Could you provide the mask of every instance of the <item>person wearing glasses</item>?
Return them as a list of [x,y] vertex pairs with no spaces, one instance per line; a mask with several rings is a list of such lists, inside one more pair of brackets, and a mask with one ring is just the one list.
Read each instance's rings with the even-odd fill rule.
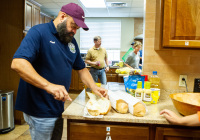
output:
[[99,78],[102,84],[107,84],[106,72],[110,70],[109,69],[108,56],[105,48],[101,47],[101,37],[99,36],[95,36],[94,39],[94,46],[88,50],[85,61],[85,63],[90,64],[91,68],[90,67],[90,72],[93,78],[96,83],[98,82],[98,78]]

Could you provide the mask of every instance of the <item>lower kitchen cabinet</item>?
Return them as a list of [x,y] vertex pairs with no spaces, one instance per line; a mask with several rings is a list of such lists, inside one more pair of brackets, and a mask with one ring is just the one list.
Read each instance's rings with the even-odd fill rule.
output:
[[118,74],[106,74],[107,80],[107,82],[118,82]]
[[132,139],[141,140],[148,140],[149,138],[149,127],[135,126],[131,126],[115,125],[97,124],[79,123],[75,123],[71,122],[70,125],[70,133],[68,136],[68,140],[105,140],[106,138],[107,131],[106,130],[107,127],[110,127],[110,135],[112,140],[134,140]]
[[112,140],[200,140],[200,128],[198,127],[175,126],[171,125],[165,125],[146,123],[133,123],[111,122],[107,121],[101,122],[89,120],[80,120],[68,119],[67,122],[67,140],[106,140],[106,134],[108,133],[107,129],[109,126],[110,130],[110,135]]
[[200,140],[200,130],[190,129],[183,129],[171,128],[157,127],[156,130],[156,136],[155,140]]

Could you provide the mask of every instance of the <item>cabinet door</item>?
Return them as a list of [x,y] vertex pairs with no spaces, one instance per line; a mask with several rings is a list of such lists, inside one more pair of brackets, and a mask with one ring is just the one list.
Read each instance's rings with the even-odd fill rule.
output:
[[50,18],[46,16],[45,17],[45,23],[47,23],[51,21],[51,18]]
[[40,15],[40,24],[45,23],[45,16],[41,14]]
[[160,127],[156,128],[156,140],[199,140],[200,138],[200,130],[184,129],[167,128],[166,128],[165,128]]
[[27,1],[25,1],[25,21],[24,19],[25,24],[24,22],[25,26],[24,28],[27,32],[33,25],[33,9],[34,5],[31,3]]
[[34,5],[33,10],[33,26],[39,24],[40,24],[40,7]]
[[107,82],[118,82],[118,75],[116,74],[106,74],[107,80]]
[[74,87],[75,83],[75,72],[76,71],[72,70],[71,81],[70,87],[69,88],[70,90],[74,90],[75,86]]
[[148,140],[149,138],[149,128],[147,127],[128,126],[118,125],[107,125],[97,124],[79,123],[70,123],[69,127],[69,131],[68,140],[105,140],[107,132],[106,131],[106,127],[110,127],[110,135],[112,140]]
[[162,42],[163,47],[174,47],[193,48],[200,48],[200,11],[199,7],[200,5],[200,1],[198,0],[164,0],[164,8],[163,29],[163,44]]

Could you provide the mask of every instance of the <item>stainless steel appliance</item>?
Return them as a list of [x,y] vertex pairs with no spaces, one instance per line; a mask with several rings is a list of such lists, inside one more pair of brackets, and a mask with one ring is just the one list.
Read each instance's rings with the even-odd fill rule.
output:
[[6,133],[14,129],[15,128],[14,123],[14,112],[13,107],[14,109],[13,104],[13,93],[15,92],[8,90],[0,90],[0,133]]

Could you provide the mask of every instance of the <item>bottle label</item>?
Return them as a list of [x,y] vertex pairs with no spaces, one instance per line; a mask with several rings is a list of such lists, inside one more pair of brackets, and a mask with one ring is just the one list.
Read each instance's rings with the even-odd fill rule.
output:
[[147,101],[149,101],[150,103],[151,99],[151,93],[144,93],[144,99],[142,100]]

